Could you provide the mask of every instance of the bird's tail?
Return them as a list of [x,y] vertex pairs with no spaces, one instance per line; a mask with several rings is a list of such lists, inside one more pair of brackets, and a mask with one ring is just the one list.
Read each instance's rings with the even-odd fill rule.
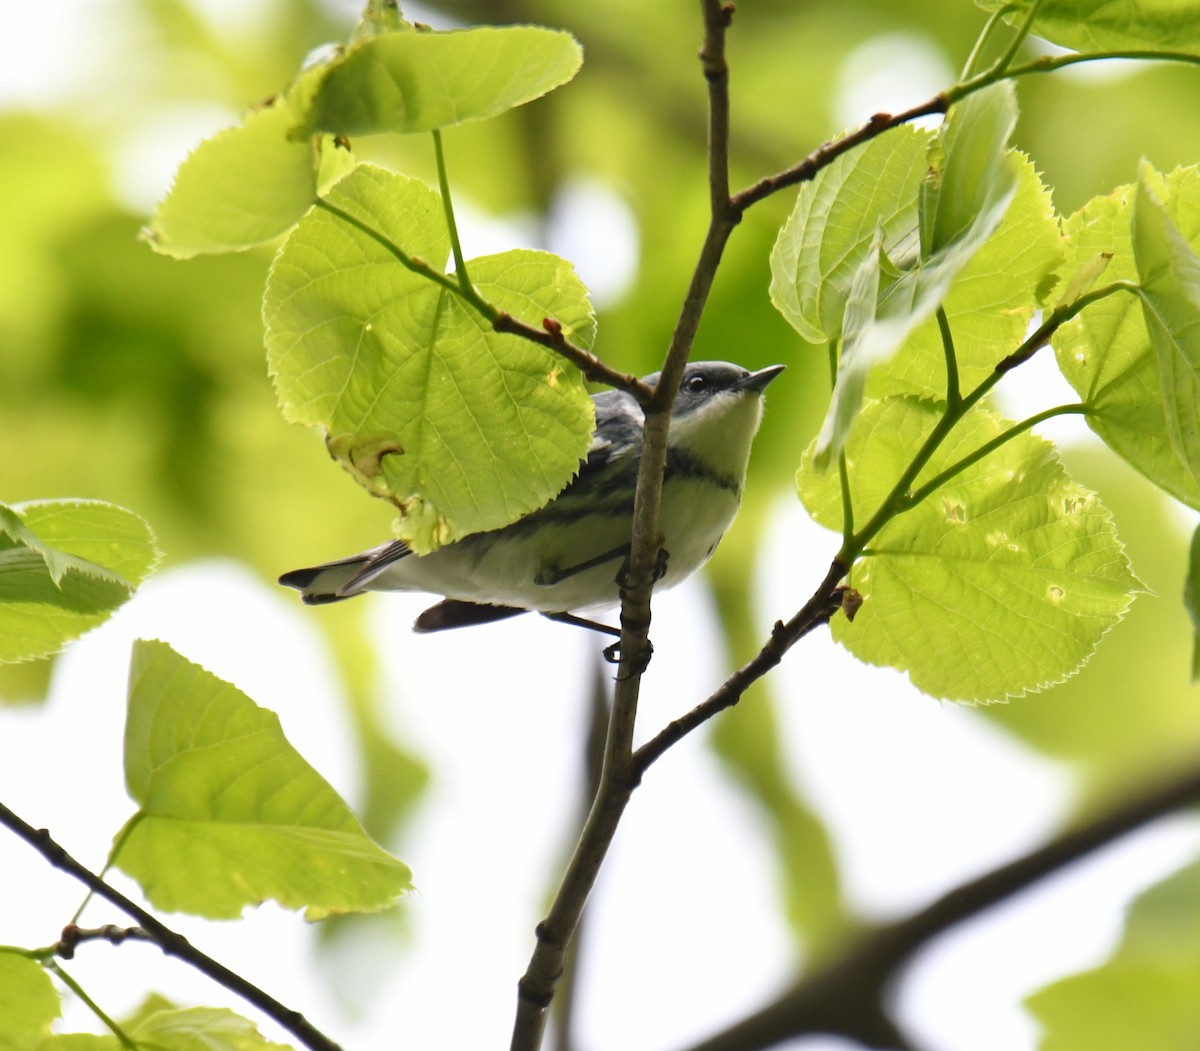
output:
[[401,541],[392,541],[371,550],[346,558],[285,573],[277,580],[280,584],[300,591],[303,602],[310,605],[327,604],[355,596],[368,589],[371,582],[391,564],[411,553],[409,547]]

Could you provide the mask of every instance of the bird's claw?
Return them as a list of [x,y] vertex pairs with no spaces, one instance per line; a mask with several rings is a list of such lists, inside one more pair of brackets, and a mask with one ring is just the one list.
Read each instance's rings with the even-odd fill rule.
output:
[[645,649],[643,653],[636,663],[630,662],[621,654],[621,645],[619,640],[606,647],[603,651],[604,658],[607,662],[618,666],[619,670],[617,680],[637,677],[643,674],[646,670],[653,654],[653,644],[647,638]]
[[[670,554],[665,548],[659,548],[653,574],[653,582],[657,583],[666,575]],[[614,581],[623,592],[629,589],[629,560],[628,555],[623,562]]]

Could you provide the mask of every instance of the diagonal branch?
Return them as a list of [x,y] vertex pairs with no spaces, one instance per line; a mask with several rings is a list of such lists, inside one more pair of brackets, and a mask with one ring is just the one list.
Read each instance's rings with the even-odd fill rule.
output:
[[[375,227],[322,197],[318,197],[314,204],[376,242],[408,270],[442,287],[445,291],[462,299],[483,317],[496,332],[513,334],[548,348],[573,364],[590,380],[622,390],[632,395],[643,405],[649,402],[652,392],[635,377],[613,369],[595,355],[567,340],[558,321],[551,318],[544,319],[540,328],[523,322],[485,300],[465,278],[465,264],[460,263],[461,271],[456,281],[419,257],[412,256]],[[457,249],[456,257],[461,259],[461,250]]]
[[1030,853],[949,891],[925,908],[897,922],[869,931],[837,958],[801,980],[773,1002],[689,1051],[759,1051],[793,1037],[815,1032],[839,1034],[873,1047],[902,1047],[887,1012],[892,984],[918,951],[936,937],[1127,834],[1177,810],[1200,803],[1200,765],[1194,765],[1134,798],[1121,802]]
[[896,114],[881,112],[875,114],[862,126],[842,137],[823,144],[798,163],[777,173],[765,177],[735,194],[731,199],[732,206],[740,213],[769,196],[787,187],[811,180],[821,171],[840,156],[892,129],[921,117],[946,113],[952,100],[949,92],[942,92],[927,101]]
[[[43,829],[36,829],[0,802],[0,822],[32,846],[53,866],[74,877],[96,895],[109,901],[135,920],[140,930],[136,937],[154,942],[165,955],[177,957],[211,979],[255,1006],[313,1051],[340,1051],[339,1046],[310,1024],[300,1012],[291,1010],[258,987],[193,946],[184,936],[167,927],[147,911],[77,861]],[[70,944],[70,936],[64,932],[64,944]]]
[[638,749],[633,758],[636,775],[640,779],[647,769],[670,748],[714,716],[736,704],[750,686],[780,663],[787,652],[804,636],[829,620],[839,607],[839,594],[835,586],[846,575],[847,567],[836,559],[807,603],[788,623],[777,621],[769,639],[753,659],[735,672],[708,698],[689,712],[672,722]]

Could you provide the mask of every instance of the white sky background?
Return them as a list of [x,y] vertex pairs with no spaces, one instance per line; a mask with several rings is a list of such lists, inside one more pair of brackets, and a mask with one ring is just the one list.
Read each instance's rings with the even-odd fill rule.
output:
[[[557,875],[578,801],[586,681],[599,643],[583,633],[530,618],[443,636],[413,637],[406,628],[424,599],[371,598],[396,736],[430,761],[436,780],[398,853],[413,866],[418,891],[403,906],[410,934],[390,958],[339,960],[332,976],[313,955],[313,931],[296,917],[266,906],[236,925],[169,919],[202,947],[305,1013],[349,1050],[502,1047],[548,883]],[[896,673],[863,667],[820,635],[804,642],[776,673],[786,742],[798,788],[830,824],[850,900],[871,918],[894,917],[1044,839],[1070,809],[1071,784],[1066,772],[1007,738],[973,712],[920,697]],[[646,1051],[683,1046],[762,1002],[790,978],[793,952],[779,918],[779,888],[764,823],[722,776],[698,734],[659,762],[635,797],[588,914],[580,1047]],[[97,865],[132,806],[124,795],[119,765],[125,670],[133,637],[159,637],[279,713],[292,743],[352,801],[359,791],[340,689],[312,611],[230,563],[206,563],[160,574],[113,620],[63,657],[46,710],[0,712],[0,797],[86,862]],[[1036,1043],[1019,999],[1052,978],[1100,961],[1116,941],[1126,898],[1194,855],[1200,840],[1194,822],[1161,823],[941,940],[922,956],[900,986],[900,1016],[930,1051],[1029,1051]],[[100,0],[0,4],[0,105],[50,105],[80,90],[117,46]],[[644,688],[643,737],[708,693],[729,668],[717,639],[703,583],[693,581],[655,601],[655,657]],[[636,265],[636,232],[619,197],[584,182],[566,194],[556,235],[590,284],[619,296]],[[145,946],[85,946],[69,971],[118,1016],[153,988],[183,1002],[239,1004],[198,976]],[[0,834],[0,863],[9,911],[0,910],[0,943],[49,944],[81,898],[81,890],[12,838]],[[147,207],[189,145],[233,115],[197,106],[128,130],[116,178],[123,198]],[[782,505],[763,547],[759,576],[762,631],[798,604],[791,583],[819,579],[833,541],[791,504]],[[926,69],[933,44],[888,38],[849,60],[837,112],[847,123],[875,110],[854,70],[869,65],[875,96],[898,108],[914,54]],[[333,986],[356,986],[362,968],[383,984],[356,1020],[338,1005]],[[482,246],[496,236],[463,201],[464,238]],[[246,18],[249,4],[209,1],[222,18]],[[122,921],[110,909],[93,906],[85,922]],[[849,1046],[837,1040],[794,1041],[808,1051]],[[90,1027],[87,1012],[72,1009],[71,1026]]]

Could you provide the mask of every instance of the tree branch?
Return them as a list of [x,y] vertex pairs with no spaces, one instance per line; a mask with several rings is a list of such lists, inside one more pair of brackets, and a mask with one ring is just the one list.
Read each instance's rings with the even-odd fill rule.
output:
[[537,1051],[541,1044],[548,1009],[565,966],[565,957],[592,888],[638,779],[633,762],[633,741],[642,672],[650,657],[650,602],[662,545],[659,518],[671,409],[725,245],[741,215],[728,198],[728,72],[725,60],[725,39],[734,8],[717,0],[700,0],[705,30],[701,59],[709,95],[709,146],[710,222],[652,398],[644,406],[643,444],[633,515],[631,550],[621,583],[621,671],[617,679],[610,715],[599,787],[581,835],[546,918],[536,927],[537,942],[525,974],[518,984],[518,1002],[511,1043],[511,1051]]
[[740,215],[752,205],[785,188],[813,179],[816,174],[840,156],[893,128],[924,116],[946,113],[951,103],[950,92],[942,92],[927,101],[897,114],[876,113],[862,126],[842,137],[823,144],[794,166],[764,178],[733,195],[731,203]]
[[840,1034],[874,1048],[906,1046],[887,1015],[887,1000],[895,979],[915,954],[932,939],[1119,838],[1159,818],[1200,801],[1200,766],[1194,766],[1131,800],[1119,802],[1096,817],[1018,859],[951,890],[925,908],[897,922],[868,931],[839,957],[801,980],[773,1002],[689,1051],[759,1051],[790,1038],[814,1032]]
[[[191,945],[186,938],[163,924],[152,915],[77,861],[43,829],[35,829],[0,802],[0,823],[9,828],[33,847],[53,866],[71,875],[96,895],[109,901],[135,920],[141,930],[140,939],[152,941],[165,955],[177,957],[216,982],[258,1008],[313,1051],[340,1051],[339,1046],[311,1025],[301,1013],[288,1008],[261,989]],[[64,942],[71,940],[64,931]]]
[[[551,318],[543,319],[541,328],[523,322],[485,300],[465,277],[465,263],[457,281],[451,278],[419,257],[411,256],[378,229],[324,198],[318,196],[315,205],[372,239],[408,270],[440,286],[447,292],[460,298],[480,314],[496,332],[513,334],[547,348],[574,364],[591,381],[608,385],[631,394],[644,406],[651,400],[652,391],[633,376],[613,369],[595,355],[567,340],[558,321]],[[461,250],[456,248],[456,258],[461,259]]]
[[[1011,68],[1007,66],[1032,23],[1032,14],[1014,41],[1010,53],[988,70],[951,86],[926,101],[897,114],[877,112],[863,125],[842,137],[823,144],[797,164],[762,179],[732,196],[731,203],[740,214],[752,205],[785,188],[813,179],[819,171],[843,154],[893,128],[924,116],[944,114],[954,102],[1004,79],[1047,73],[1075,64],[1113,59],[1126,59],[1200,64],[1200,55],[1184,52],[1171,52],[1133,49],[1100,53],[1074,53],[1058,56],[1043,56],[1025,65]],[[994,17],[985,32],[989,32],[995,21]]]
[[768,640],[754,658],[735,672],[708,698],[685,715],[675,720],[637,750],[632,759],[636,775],[639,780],[648,768],[670,748],[714,716],[737,703],[751,685],[780,663],[783,657],[802,637],[829,620],[838,607],[835,586],[846,574],[848,567],[835,560],[807,603],[786,624],[777,621]]
[[635,376],[615,370],[591,352],[570,342],[563,334],[561,325],[556,319],[550,318],[543,319],[541,329],[526,323],[503,311],[496,311],[494,316],[489,318],[494,331],[516,335],[529,341],[545,346],[576,366],[588,380],[621,390],[631,395],[643,406],[650,402],[653,392]]

